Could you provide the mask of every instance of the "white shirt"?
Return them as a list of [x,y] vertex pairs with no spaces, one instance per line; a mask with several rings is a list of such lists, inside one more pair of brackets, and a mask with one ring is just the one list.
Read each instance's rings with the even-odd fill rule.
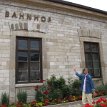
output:
[[86,78],[87,74],[86,73],[84,80],[83,88],[83,92],[87,91],[86,90]]

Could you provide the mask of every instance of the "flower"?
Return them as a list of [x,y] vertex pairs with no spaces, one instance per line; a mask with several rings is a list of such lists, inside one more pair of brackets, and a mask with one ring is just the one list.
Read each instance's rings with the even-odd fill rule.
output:
[[43,94],[48,95],[49,94],[48,90],[45,90],[43,93]]
[[86,103],[84,107],[94,107],[94,106],[87,103],[87,105]]
[[101,103],[100,106],[103,107],[107,107],[107,105],[103,103]]
[[32,101],[31,104],[31,105],[35,105],[36,103],[36,101]]
[[45,99],[44,102],[44,106],[47,106],[49,103],[49,99]]
[[82,96],[79,96],[80,101],[82,98]]
[[107,99],[105,98],[101,98],[103,97],[99,98],[97,101],[93,101],[93,103],[92,104],[94,105],[91,105],[87,104],[83,107],[107,107]]
[[45,82],[45,80],[40,80],[41,83]]
[[103,102],[107,102],[107,100],[104,98],[99,98],[96,102],[96,104]]
[[39,87],[38,85],[36,86],[35,87],[35,91],[38,91]]

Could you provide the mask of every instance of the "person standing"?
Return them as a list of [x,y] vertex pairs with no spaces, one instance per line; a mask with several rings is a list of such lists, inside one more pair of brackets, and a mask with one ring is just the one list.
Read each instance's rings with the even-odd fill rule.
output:
[[75,67],[74,69],[76,76],[78,76],[81,81],[81,85],[82,97],[82,102],[84,106],[86,103],[92,104],[93,100],[92,97],[92,93],[95,97],[95,89],[93,81],[91,77],[88,72],[88,68],[84,68],[83,71],[83,73],[81,74],[78,73]]

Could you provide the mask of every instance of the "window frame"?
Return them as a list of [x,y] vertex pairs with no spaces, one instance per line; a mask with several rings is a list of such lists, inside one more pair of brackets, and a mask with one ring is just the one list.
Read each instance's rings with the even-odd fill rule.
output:
[[[98,54],[99,70],[100,70],[99,76],[95,76],[95,75],[93,76],[93,78],[101,78],[102,77],[102,70],[101,71],[100,46],[98,42],[88,42],[88,41],[84,41],[84,56],[85,56],[85,67],[87,67],[87,63],[86,63],[86,54],[90,54],[92,59],[92,68],[94,72],[94,65],[93,65],[93,62],[94,61],[92,56],[93,54]],[[94,52],[92,51],[92,48],[90,48],[91,51],[88,52],[86,52],[86,50],[85,50],[85,44],[89,44],[90,45],[90,47],[92,46],[93,44],[96,44],[98,46],[98,52]],[[94,74],[94,73],[93,74]]]
[[[43,78],[42,62],[42,38],[36,37],[25,37],[17,36],[16,39],[16,55],[15,64],[16,62],[15,66],[16,64],[15,71],[15,82],[16,84],[20,84],[35,83],[40,83],[40,82]],[[27,52],[28,54],[28,82],[19,82],[18,79],[18,52]],[[31,82],[30,71],[30,65],[31,61],[30,58],[30,54],[33,52],[38,52],[40,56],[40,71],[39,69],[40,73],[40,78],[39,76],[40,80],[37,82]],[[27,49],[23,50],[25,49],[18,49],[18,40],[27,40],[28,51]],[[39,41],[39,50],[38,51],[36,50],[31,49],[30,51],[31,40],[35,40]]]

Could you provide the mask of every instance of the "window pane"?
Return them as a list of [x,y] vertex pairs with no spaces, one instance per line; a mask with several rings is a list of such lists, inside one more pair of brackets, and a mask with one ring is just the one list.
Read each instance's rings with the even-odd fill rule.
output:
[[85,56],[86,56],[86,61],[92,61],[92,57],[90,53],[88,54],[87,52]]
[[27,40],[18,40],[18,49],[27,49]]
[[94,76],[96,77],[100,77],[100,70],[98,69],[94,69]]
[[92,63],[93,62],[90,61],[86,62],[86,66],[88,69],[92,69],[93,67]]
[[32,70],[30,74],[31,82],[36,82],[34,81],[40,80],[40,75],[39,71],[36,71]]
[[36,62],[31,62],[30,65],[30,70],[39,70],[40,69],[39,64],[39,62],[35,63]]
[[93,56],[93,60],[95,61],[99,61],[99,56],[100,55],[96,54],[91,55]]
[[93,62],[93,65],[94,69],[99,68],[100,68],[99,63],[100,62]]
[[28,82],[28,71],[26,70],[19,70],[18,73],[17,77],[18,75],[18,82]]
[[93,44],[91,45],[92,51],[93,52],[98,52],[98,44]]
[[84,48],[85,48],[85,52],[90,52],[91,51],[90,46],[90,44],[89,43],[85,43]]
[[32,40],[31,43],[31,47],[30,48],[32,49],[39,50],[39,41],[36,41]]
[[27,63],[28,59],[28,55],[27,52],[18,52],[18,61],[26,61]]
[[34,61],[40,61],[40,55],[37,53],[33,53],[35,52],[31,53],[31,59],[29,60]]
[[28,64],[25,62],[18,62],[18,69],[21,70],[27,70],[28,68]]
[[93,78],[94,76],[94,72],[93,68],[88,68],[89,73]]

